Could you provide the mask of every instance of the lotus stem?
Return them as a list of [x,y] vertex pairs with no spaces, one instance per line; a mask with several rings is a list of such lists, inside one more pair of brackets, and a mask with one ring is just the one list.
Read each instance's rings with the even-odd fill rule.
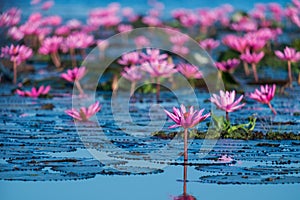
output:
[[51,53],[51,58],[54,64],[58,69],[61,65],[60,59],[56,51],[55,53]]
[[222,71],[218,70],[218,80],[221,81],[222,81]]
[[17,64],[15,60],[13,63],[13,69],[14,73],[13,82],[15,85],[17,82]]
[[156,98],[157,102],[159,102],[160,96],[160,80],[158,76],[157,80],[156,89]]
[[75,84],[77,88],[79,91],[80,95],[84,95],[84,92],[78,80],[75,80]]
[[118,76],[115,74],[113,77],[112,84],[111,88],[112,86],[112,89],[113,93],[116,94],[118,89]]
[[269,108],[270,108],[274,115],[278,114],[277,113],[276,110],[272,107],[271,103],[268,103]]
[[130,96],[132,96],[134,93],[136,85],[136,81],[133,81],[131,84]]
[[75,52],[74,48],[70,48],[70,54],[73,68],[74,66],[75,68],[77,64],[76,61]]
[[187,163],[185,160],[184,165],[184,176],[183,174],[184,178],[183,192],[183,196],[186,196],[187,194]]
[[257,73],[256,64],[254,63],[252,63],[252,68],[254,76],[255,82],[258,82],[259,80]]
[[185,165],[187,161],[188,163],[188,130],[186,127],[184,130],[184,159]]
[[293,79],[292,75],[291,62],[291,61],[286,62],[288,63],[288,76],[290,87],[292,86],[292,80],[293,82],[292,78]]
[[226,120],[229,122],[230,121],[229,116],[229,114],[226,110]]
[[85,49],[81,49],[81,53],[82,59],[85,59],[86,57],[86,53]]
[[247,62],[243,61],[244,71],[246,76],[249,76],[250,74],[249,68]]

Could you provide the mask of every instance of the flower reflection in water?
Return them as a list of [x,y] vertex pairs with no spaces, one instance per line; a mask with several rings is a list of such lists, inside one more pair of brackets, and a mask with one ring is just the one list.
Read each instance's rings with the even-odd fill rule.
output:
[[188,194],[187,191],[187,177],[188,161],[186,160],[184,160],[184,165],[183,180],[183,194],[179,196],[173,197],[173,200],[196,200],[196,197],[193,196]]

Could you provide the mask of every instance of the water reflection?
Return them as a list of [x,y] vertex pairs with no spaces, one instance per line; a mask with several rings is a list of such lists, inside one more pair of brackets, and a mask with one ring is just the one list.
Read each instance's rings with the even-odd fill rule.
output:
[[188,194],[187,191],[187,176],[188,166],[188,162],[185,158],[184,161],[183,176],[183,194],[179,196],[173,198],[173,200],[196,200],[196,197],[193,196]]

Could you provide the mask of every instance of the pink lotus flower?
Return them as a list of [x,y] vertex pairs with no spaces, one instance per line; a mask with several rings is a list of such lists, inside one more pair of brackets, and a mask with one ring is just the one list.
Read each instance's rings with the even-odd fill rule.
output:
[[86,73],[86,68],[87,67],[83,66],[79,68],[76,67],[72,69],[67,70],[67,72],[66,73],[62,73],[61,76],[64,79],[70,82],[74,82],[79,91],[81,95],[84,95],[84,92],[79,82],[84,76]]
[[258,82],[258,77],[256,68],[256,64],[260,62],[260,61],[264,56],[264,52],[256,53],[250,53],[250,51],[248,48],[245,53],[240,56],[241,60],[242,60],[252,65],[253,72],[254,76],[256,82]]
[[61,73],[61,77],[70,82],[75,82],[77,80],[81,80],[84,76],[86,73],[86,68],[87,67],[83,66],[79,68],[76,67],[72,69],[67,70],[67,72],[62,74]]
[[185,28],[189,28],[195,26],[199,23],[199,18],[196,14],[191,11],[185,11],[185,12],[179,19],[180,22],[182,26],[187,27]]
[[13,7],[13,8],[10,9],[5,12],[4,11],[1,15],[0,13],[0,27],[5,26],[13,26],[17,25],[20,21],[21,17],[21,11],[18,9]]
[[56,15],[51,15],[53,16],[44,17],[42,21],[42,25],[47,26],[57,26],[61,24],[62,20],[62,18],[60,16]]
[[295,52],[297,51],[293,48],[285,47],[284,51],[283,52],[279,51],[275,51],[275,54],[279,59],[288,61],[293,62],[298,62],[300,59],[300,52]]
[[87,121],[98,112],[100,111],[102,106],[98,104],[100,103],[98,101],[88,107],[81,107],[79,110],[79,111],[73,108],[65,111],[66,114],[72,117],[77,120],[82,121]]
[[292,3],[298,8],[300,8],[300,0],[292,0]]
[[54,36],[52,37],[46,38],[43,42],[40,48],[39,49],[39,53],[44,54],[42,55],[47,55],[49,54],[58,52],[58,51],[60,48],[61,43],[63,42],[63,38],[62,37]]
[[140,70],[140,68],[134,65],[130,66],[132,67],[125,67],[123,71],[121,73],[122,76],[126,79],[130,81],[131,81],[131,89],[130,94],[132,95],[134,92],[136,84],[137,81],[141,80],[143,76]]
[[156,92],[156,96],[157,102],[159,101],[160,91],[160,78],[163,77],[169,77],[173,74],[177,72],[176,68],[175,70],[175,65],[164,60],[154,60],[156,61],[148,62],[144,62],[141,67],[141,69],[150,74],[151,77],[156,78],[156,87],[157,85]]
[[10,46],[2,47],[1,52],[1,57],[8,58],[11,60],[9,61],[15,62],[18,66],[22,62],[26,60],[31,57],[33,53],[31,49],[23,45],[19,45],[15,46],[13,44]]
[[65,36],[69,35],[71,30],[69,30],[71,29],[67,26],[64,25],[59,27],[55,30],[55,34],[61,36]]
[[274,114],[276,115],[276,111],[275,110],[272,106],[270,102],[274,98],[276,89],[276,85],[274,84],[271,86],[267,85],[263,86],[261,86],[261,90],[255,89],[255,92],[251,93],[249,96],[250,98],[255,100],[263,104],[267,104]]
[[143,63],[141,69],[148,73],[153,77],[157,78],[158,77],[169,77],[173,74],[177,72],[176,68],[175,70],[175,65],[167,62],[168,61],[155,61],[151,62],[147,62]]
[[[83,32],[78,32],[68,36],[64,41],[61,46],[62,50],[65,52],[69,51],[70,53],[71,58],[73,67],[75,67],[77,64],[75,54],[75,49],[79,49],[83,50],[94,44],[94,37]],[[86,52],[83,52],[83,58]]]
[[170,37],[170,42],[173,43],[172,50],[175,53],[185,55],[189,53],[189,49],[183,45],[190,39],[185,35],[175,34]]
[[142,78],[143,77],[139,67],[138,67],[134,65],[130,66],[132,67],[125,67],[123,71],[121,73],[122,76],[128,80],[132,82],[135,82],[141,80]]
[[24,38],[24,33],[21,31],[15,26],[11,27],[8,31],[8,35],[13,39],[17,41],[18,41]]
[[189,111],[187,111],[185,106],[181,105],[180,109],[173,107],[173,113],[170,112],[166,110],[164,110],[168,117],[175,122],[175,125],[170,126],[169,128],[173,128],[182,127],[184,128],[184,160],[187,161],[188,159],[188,144],[188,128],[191,128],[195,126],[206,119],[210,116],[210,113],[203,115],[204,109],[200,110],[201,111],[194,110],[193,106],[190,107]]
[[290,20],[296,25],[299,27],[300,27],[300,17],[296,14],[290,16]]
[[278,22],[282,21],[281,20],[281,17],[283,13],[283,11],[281,5],[277,3],[269,3],[269,8],[273,15],[274,19]]
[[168,112],[170,111],[164,110],[168,117],[173,120],[176,124],[169,127],[169,128],[173,128],[182,127],[185,129],[191,128],[195,126],[199,123],[203,121],[210,116],[210,113],[203,115],[204,109],[200,110],[201,111],[194,110],[193,106],[190,107],[189,111],[187,111],[185,106],[183,105],[181,105],[180,109],[173,107],[173,113]]
[[173,45],[172,48],[172,52],[174,52],[176,54],[183,55],[187,55],[189,52],[189,48],[188,48],[184,46],[177,45]]
[[170,42],[174,44],[175,45],[182,46],[190,39],[185,35],[181,34],[177,34],[170,37]]
[[245,103],[240,104],[243,98],[243,95],[241,95],[236,101],[235,99],[236,93],[234,90],[231,92],[225,91],[225,92],[221,90],[220,93],[220,95],[213,94],[211,98],[210,97],[210,101],[216,105],[219,109],[226,111],[226,120],[230,121],[229,120],[229,116],[228,113],[233,112],[239,109],[245,105]]
[[134,65],[138,64],[140,60],[139,57],[139,53],[137,52],[128,52],[130,53],[123,54],[121,58],[121,59],[118,60],[118,63],[122,65]]
[[162,24],[161,20],[157,17],[151,16],[146,16],[142,18],[142,22],[147,25],[151,27],[157,27],[161,25]]
[[21,63],[29,58],[33,55],[33,50],[23,45],[19,46],[21,45],[14,46],[13,44],[10,46],[2,47],[1,49],[1,53],[0,57],[10,59],[11,62],[13,62],[14,78],[13,83],[16,84],[17,80],[17,66],[21,64]]
[[300,52],[295,52],[297,51],[293,48],[286,47],[283,52],[277,51],[275,51],[275,55],[280,59],[282,60],[286,60],[288,64],[288,72],[289,82],[291,86],[293,79],[292,74],[291,63],[294,62],[298,62],[300,59]]
[[236,31],[241,32],[248,32],[257,30],[257,23],[253,20],[246,18],[241,19],[238,23],[235,23],[231,24],[231,28]]
[[222,41],[225,45],[234,50],[240,52],[238,53],[243,53],[246,49],[247,48],[247,44],[246,40],[245,40],[242,38],[238,36],[234,35],[225,35],[227,36],[223,37]]
[[79,20],[76,19],[72,19],[70,20],[66,23],[67,27],[69,27],[71,29],[77,29],[81,28],[82,24]]
[[40,3],[41,0],[31,0],[30,3],[31,5],[35,5],[39,3]]
[[147,50],[146,48],[146,53],[142,53],[140,54],[144,61],[152,62],[161,61],[167,58],[169,56],[166,54],[160,54],[160,50],[158,49],[152,49],[148,48]]
[[218,69],[224,72],[230,72],[236,68],[240,63],[241,62],[237,59],[228,59],[227,61],[217,62],[215,64],[217,68]]
[[39,49],[39,53],[45,55],[46,55],[50,54],[53,62],[57,68],[61,66],[60,58],[58,54],[58,50],[60,49],[60,46],[63,41],[63,39],[62,37],[54,36],[44,39],[44,40],[40,48]]
[[197,79],[199,79],[203,77],[203,76],[202,72],[197,68],[199,67],[189,64],[185,63],[181,63],[177,65],[177,70],[181,73],[187,78],[192,79],[192,78]]
[[98,49],[101,51],[105,51],[105,50],[109,45],[109,44],[108,40],[97,40],[97,43],[96,41]]
[[139,49],[147,46],[151,44],[150,43],[149,39],[144,36],[139,36],[135,38],[134,41],[137,48]]
[[249,33],[244,36],[245,42],[246,40],[247,47],[254,51],[258,51],[262,49],[266,44],[267,41],[264,39],[259,38],[257,34],[255,33]]
[[133,29],[132,25],[122,24],[121,24],[118,26],[118,30],[120,33],[124,32],[128,32],[132,30]]
[[44,10],[48,10],[54,5],[54,1],[50,1],[52,0],[48,1],[47,1],[42,4],[41,9]]
[[22,91],[18,89],[16,91],[17,94],[21,96],[26,96],[34,98],[37,98],[41,96],[41,95],[45,95],[48,94],[51,88],[51,86],[46,86],[46,87],[42,85],[38,89],[34,87],[29,91]]
[[206,39],[202,41],[201,40],[199,44],[201,47],[209,52],[211,52],[211,50],[217,48],[219,46],[220,42],[216,40],[212,39]]

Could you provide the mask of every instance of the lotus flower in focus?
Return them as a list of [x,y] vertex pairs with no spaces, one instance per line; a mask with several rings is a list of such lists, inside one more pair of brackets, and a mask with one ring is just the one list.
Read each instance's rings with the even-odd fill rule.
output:
[[164,110],[168,117],[174,121],[176,123],[168,128],[173,128],[182,127],[185,129],[194,127],[195,126],[199,123],[203,121],[210,116],[210,113],[203,115],[204,109],[200,110],[201,111],[194,110],[193,106],[191,106],[188,112],[186,108],[183,104],[182,106],[181,104],[180,109],[173,107],[173,113],[170,112],[166,110]]
[[182,104],[179,108],[173,107],[173,113],[170,112],[166,110],[164,110],[168,117],[176,123],[168,128],[172,128],[183,127],[184,129],[184,161],[187,162],[188,160],[188,128],[191,128],[195,126],[206,119],[210,116],[210,113],[204,114],[203,116],[204,109],[200,110],[201,111],[194,110],[193,106],[192,105],[188,111],[185,106]]

